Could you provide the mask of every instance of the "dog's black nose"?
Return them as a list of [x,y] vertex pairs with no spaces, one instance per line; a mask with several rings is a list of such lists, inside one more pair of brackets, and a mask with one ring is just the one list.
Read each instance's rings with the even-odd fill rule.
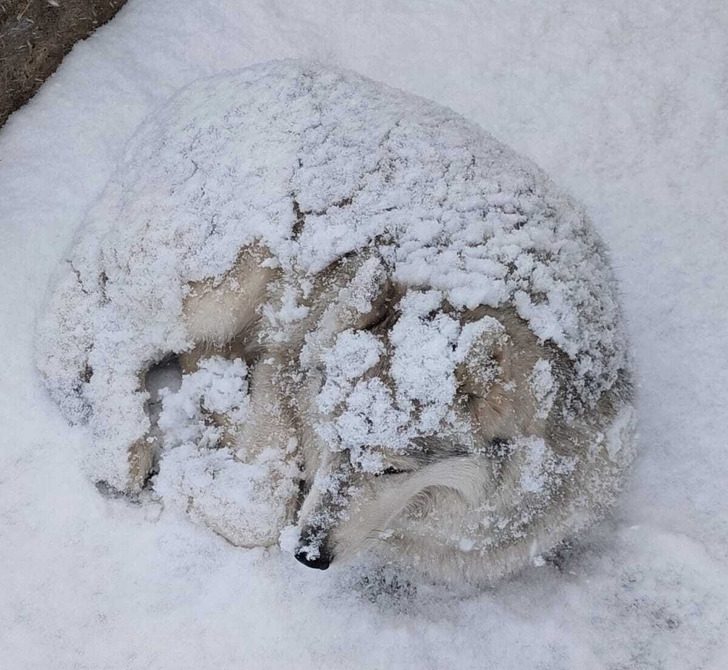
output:
[[306,550],[299,550],[293,555],[297,560],[308,567],[321,570],[326,570],[329,566],[331,562],[331,557],[323,551],[320,551],[319,555],[315,558],[310,558]]

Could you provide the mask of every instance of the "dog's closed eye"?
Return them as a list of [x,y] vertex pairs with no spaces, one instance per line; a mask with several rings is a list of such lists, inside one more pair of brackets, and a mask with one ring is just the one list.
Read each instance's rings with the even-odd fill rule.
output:
[[386,468],[380,472],[375,474],[375,476],[391,475],[402,474],[409,472],[410,471],[402,469],[392,466]]

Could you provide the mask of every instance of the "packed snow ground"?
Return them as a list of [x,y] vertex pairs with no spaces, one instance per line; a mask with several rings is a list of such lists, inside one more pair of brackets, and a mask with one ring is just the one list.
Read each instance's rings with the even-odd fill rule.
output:
[[[728,668],[728,512],[725,493],[728,465],[725,425],[728,415],[728,262],[728,76],[728,8],[720,1],[641,3],[601,2],[392,3],[315,2],[305,4],[131,0],[115,21],[76,48],[36,98],[0,129],[0,274],[0,325],[4,354],[0,378],[4,399],[0,409],[0,653],[7,668],[407,667],[416,668]],[[277,551],[238,550],[171,511],[101,497],[80,470],[83,430],[69,428],[43,389],[32,362],[34,323],[50,278],[86,210],[98,196],[137,123],[177,88],[199,77],[274,57],[316,57],[446,104],[540,164],[563,187],[583,202],[612,253],[638,365],[641,458],[614,520],[587,536],[559,572],[547,564],[480,595],[436,594],[423,589],[388,598],[345,569],[309,571]]]

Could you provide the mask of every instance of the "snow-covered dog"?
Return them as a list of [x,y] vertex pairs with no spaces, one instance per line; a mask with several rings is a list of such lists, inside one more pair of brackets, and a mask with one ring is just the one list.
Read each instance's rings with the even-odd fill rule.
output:
[[[50,390],[70,419],[90,424],[88,468],[95,481],[134,494],[146,487],[240,546],[282,544],[307,566],[325,568],[369,546],[431,575],[482,583],[512,572],[596,519],[612,504],[633,453],[629,369],[614,284],[601,244],[583,213],[534,166],[447,109],[348,73],[290,61],[264,64],[190,85],[141,127],[102,198],[91,212],[40,321],[38,363]],[[170,369],[180,377],[157,397],[152,380]]]

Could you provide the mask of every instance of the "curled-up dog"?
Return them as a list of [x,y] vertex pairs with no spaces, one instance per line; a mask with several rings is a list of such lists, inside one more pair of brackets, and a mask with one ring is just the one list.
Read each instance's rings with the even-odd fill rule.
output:
[[365,549],[432,577],[486,584],[517,570],[602,516],[614,501],[634,452],[629,360],[613,276],[602,244],[582,210],[532,164],[450,110],[355,75],[311,64],[283,60],[192,83],[143,124],[57,275],[38,329],[38,365],[51,393],[70,420],[89,423],[88,476],[130,496],[149,490],[239,546],[281,545],[313,569],[345,562]]

